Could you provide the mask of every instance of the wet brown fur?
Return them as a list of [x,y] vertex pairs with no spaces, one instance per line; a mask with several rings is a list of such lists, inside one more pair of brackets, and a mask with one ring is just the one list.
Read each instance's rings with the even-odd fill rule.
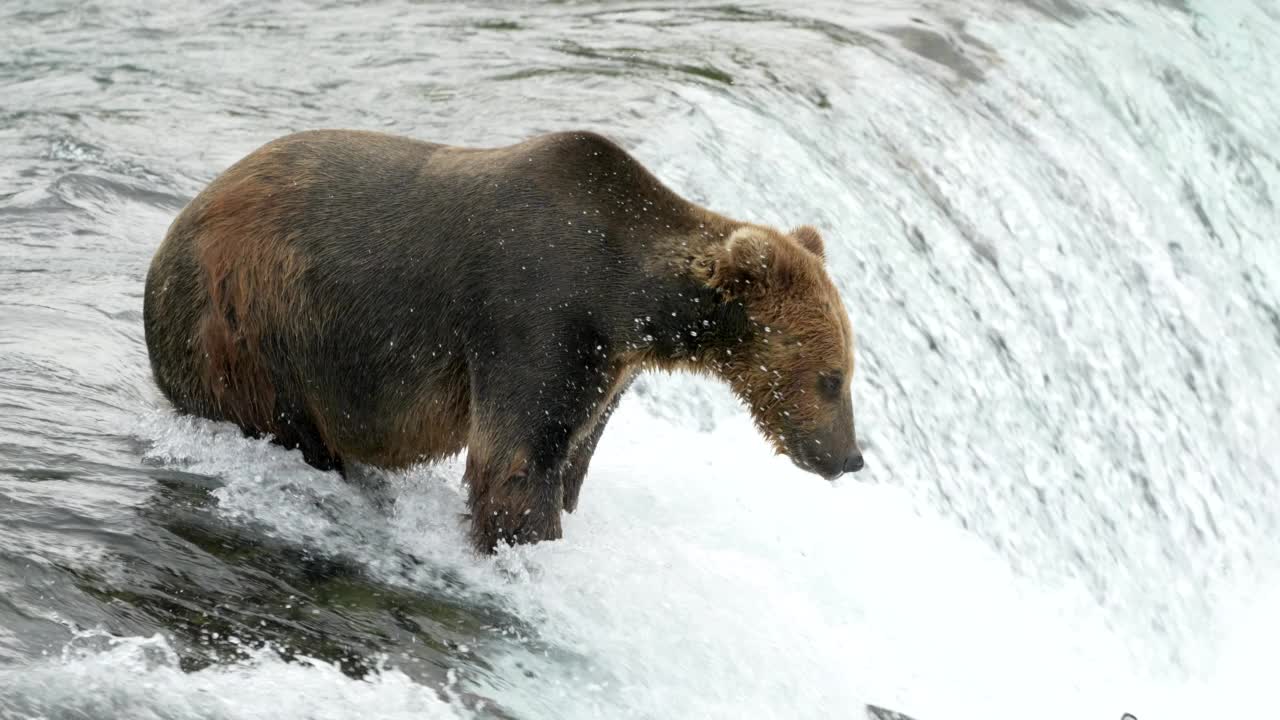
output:
[[294,284],[303,260],[289,243],[276,241],[288,231],[277,225],[278,214],[272,212],[272,187],[258,180],[251,169],[242,177],[234,179],[205,203],[194,222],[197,229],[194,252],[207,284],[209,303],[200,323],[199,346],[207,357],[206,389],[216,406],[230,419],[264,432],[277,432],[274,410],[276,390],[264,362],[260,341],[265,326],[292,315]]
[[[847,387],[853,371],[851,330],[838,292],[825,271],[821,235],[808,225],[787,233],[727,218],[679,198],[612,142],[591,133],[555,133],[499,149],[458,148],[357,131],[314,131],[283,137],[255,151],[216,179],[176,217],[148,275],[144,312],[148,347],[157,384],[180,411],[236,423],[253,435],[269,434],[317,467],[342,469],[351,461],[397,469],[465,451],[472,543],[486,553],[499,544],[559,538],[561,510],[575,510],[584,476],[608,418],[638,371],[649,369],[702,372],[728,381],[774,446],[807,469],[824,473],[836,454],[856,447]],[[827,371],[842,372],[841,398],[822,398],[814,378]]]
[[727,242],[712,246],[693,258],[694,272],[726,297],[743,300],[758,342],[727,349],[699,363],[709,372],[726,380],[752,412],[757,426],[779,453],[794,454],[797,448],[788,445],[788,435],[811,436],[821,428],[839,426],[843,419],[852,434],[852,417],[840,418],[841,405],[823,401],[810,382],[815,372],[839,371],[843,378],[842,394],[847,396],[853,373],[853,334],[837,289],[825,270],[823,240],[812,226],[799,226],[786,235],[768,227],[744,226],[731,235]]

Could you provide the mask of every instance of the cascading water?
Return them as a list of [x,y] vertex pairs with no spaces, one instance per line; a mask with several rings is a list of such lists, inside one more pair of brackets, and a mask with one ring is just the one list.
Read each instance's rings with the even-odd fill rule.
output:
[[[857,717],[869,702],[925,719],[1269,717],[1280,707],[1265,670],[1280,659],[1280,511],[1280,220],[1274,188],[1280,186],[1280,8],[1267,0],[830,2],[673,6],[595,2],[536,5],[249,3],[13,2],[0,14],[0,717],[329,718],[364,717]],[[461,460],[388,477],[388,497],[373,497],[229,427],[175,416],[154,390],[141,337],[141,279],[169,220],[212,176],[265,140],[308,127],[363,127],[456,144],[499,145],[552,129],[591,128],[615,137],[680,193],[729,215],[782,225],[819,225],[858,338],[854,403],[869,469],[831,486],[771,455],[726,389],[693,377],[645,377],[612,420],[564,539],[481,560],[469,554],[459,525]]]

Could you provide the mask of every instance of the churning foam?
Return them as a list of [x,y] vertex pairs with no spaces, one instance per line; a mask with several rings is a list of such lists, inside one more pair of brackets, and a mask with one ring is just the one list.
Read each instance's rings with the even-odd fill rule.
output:
[[[282,539],[353,559],[384,581],[435,592],[442,568],[463,579],[463,593],[500,602],[533,630],[537,646],[509,637],[486,659],[502,677],[521,677],[519,668],[535,670],[525,682],[496,688],[461,671],[456,688],[490,698],[521,717],[719,717],[786,718],[858,716],[865,701],[898,709],[925,720],[1118,717],[1160,697],[1129,670],[1127,651],[1077,602],[1023,582],[994,551],[953,524],[918,512],[898,490],[846,481],[833,485],[798,470],[769,450],[742,413],[733,413],[708,433],[658,419],[629,398],[620,407],[597,453],[578,513],[565,517],[565,539],[478,558],[470,554],[458,515],[465,505],[456,461],[391,477],[395,505],[388,515],[334,475],[305,467],[296,453],[243,437],[230,426],[157,413],[146,420],[152,457],[222,477],[216,513]],[[124,638],[13,674],[6,702],[69,713],[102,702],[138,717],[252,718],[269,706],[273,717],[345,717],[416,712],[431,718],[466,714],[440,697],[449,690],[419,686],[391,665],[362,682],[323,662],[285,663],[264,649],[244,662],[183,674],[163,639]],[[387,560],[401,551],[428,561],[418,577]]]

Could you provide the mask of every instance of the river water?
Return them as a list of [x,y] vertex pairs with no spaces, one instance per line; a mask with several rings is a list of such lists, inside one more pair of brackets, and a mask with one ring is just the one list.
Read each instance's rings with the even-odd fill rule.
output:
[[[1280,8],[1270,0],[1045,0],[674,3],[193,2],[9,0],[0,7],[0,718],[860,718],[867,702],[924,719],[1276,717],[1280,705],[1269,671],[1280,661],[1280,166]],[[460,459],[388,477],[389,492],[376,497],[226,426],[175,416],[150,379],[140,320],[144,272],[171,218],[213,176],[256,146],[287,131],[358,126],[455,144],[500,145],[552,129],[589,128],[614,136],[682,194],[739,219],[820,226],[858,338],[854,401],[869,468],[832,486],[772,455],[723,386],[687,376],[645,377],[612,420],[564,539],[479,560],[465,549]]]

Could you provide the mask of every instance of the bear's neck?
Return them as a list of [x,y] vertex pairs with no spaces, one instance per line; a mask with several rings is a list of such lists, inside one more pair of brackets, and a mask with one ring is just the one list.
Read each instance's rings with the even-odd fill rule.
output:
[[747,349],[754,331],[745,306],[739,301],[725,299],[692,272],[693,261],[727,238],[741,223],[707,212],[703,222],[677,235],[651,236],[644,251],[649,256],[663,259],[655,271],[646,274],[639,287],[633,289],[624,316],[630,319],[629,327],[621,328],[627,347],[645,368],[706,372],[718,375],[724,366]]
[[664,369],[714,370],[717,363],[732,355],[734,348],[744,346],[752,333],[746,309],[741,302],[722,300],[710,289],[691,282],[682,286],[676,284],[670,296],[653,297],[654,305],[635,314],[634,330],[630,332],[629,345],[640,351],[646,363]]

